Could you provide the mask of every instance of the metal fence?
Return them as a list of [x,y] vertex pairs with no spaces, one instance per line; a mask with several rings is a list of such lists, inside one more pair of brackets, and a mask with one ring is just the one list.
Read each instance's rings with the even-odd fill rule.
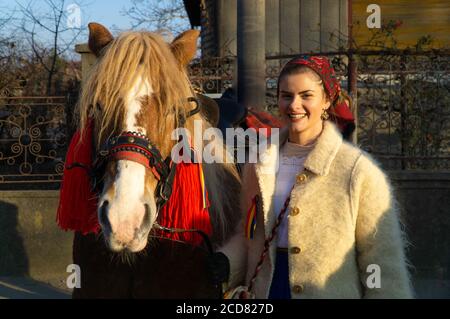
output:
[[54,184],[58,185],[62,177],[65,156],[67,145],[66,133],[67,128],[66,121],[66,97],[1,97],[0,102],[0,187],[14,187],[10,185],[30,187],[34,184]]
[[[358,145],[378,158],[386,169],[395,170],[450,170],[450,53],[446,52],[411,53],[391,52],[343,52],[327,53],[342,84],[357,101],[357,141]],[[67,111],[68,99],[64,97],[0,97],[0,188],[11,188],[11,185],[57,185],[61,181],[67,144],[71,131],[68,125],[71,113]],[[195,61],[190,66],[189,72],[192,83],[210,94],[219,95],[232,86],[235,75],[235,59],[231,57]],[[266,110],[278,115],[276,96],[277,78],[281,68],[290,56],[279,56],[267,58],[266,84]]]
[[188,73],[189,71],[190,80],[193,85],[199,89],[211,95],[220,95],[227,89],[232,87],[235,69],[235,57],[225,57],[221,58],[196,59],[190,63]]
[[358,56],[358,140],[362,147],[377,156],[385,165],[389,169],[412,170],[422,169],[433,170],[450,169],[450,54],[437,54],[432,52],[428,54],[410,54],[399,52],[395,54],[376,55],[370,54]]

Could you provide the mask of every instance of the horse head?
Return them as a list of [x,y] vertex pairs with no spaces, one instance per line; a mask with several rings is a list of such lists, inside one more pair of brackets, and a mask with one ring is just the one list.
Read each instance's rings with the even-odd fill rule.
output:
[[[99,193],[98,216],[104,237],[109,247],[114,251],[128,250],[134,253],[145,248],[149,233],[157,217],[160,192],[160,180],[166,177],[156,164],[163,164],[163,160],[168,157],[176,141],[171,141],[171,133],[196,105],[187,99],[194,95],[185,70],[186,66],[195,55],[199,31],[193,30],[184,32],[168,44],[158,34],[142,31],[132,31],[123,33],[114,38],[104,26],[96,23],[89,23],[89,48],[97,56],[97,60],[83,88],[79,103],[81,127],[85,126],[91,118],[95,122],[95,144],[98,150],[115,151],[114,156],[109,156],[104,168],[103,187]],[[148,166],[142,163],[146,159],[155,165]],[[114,144],[122,143],[122,147],[114,148]]]

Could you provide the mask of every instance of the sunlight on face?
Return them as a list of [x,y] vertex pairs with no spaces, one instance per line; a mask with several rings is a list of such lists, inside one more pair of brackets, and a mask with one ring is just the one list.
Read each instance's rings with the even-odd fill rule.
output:
[[330,103],[327,99],[322,85],[320,79],[312,71],[290,75],[286,75],[280,80],[279,89],[278,105],[283,118],[289,126],[289,137],[291,141],[302,144],[306,141],[310,141],[317,137],[323,129],[321,115],[324,109],[328,109]]

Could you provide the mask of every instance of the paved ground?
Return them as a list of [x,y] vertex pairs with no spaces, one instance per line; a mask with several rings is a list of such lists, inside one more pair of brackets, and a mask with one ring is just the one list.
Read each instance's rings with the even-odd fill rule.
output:
[[[0,299],[71,299],[71,292],[67,289],[63,289],[63,285],[59,284],[57,288],[47,283],[40,282],[26,277],[0,277]],[[416,282],[415,288],[417,298],[431,298],[435,299],[446,298],[444,299],[450,298],[450,281],[436,280],[421,280]]]
[[0,299],[67,299],[71,298],[70,291],[54,287],[46,283],[39,282],[29,278],[23,277],[0,277]]

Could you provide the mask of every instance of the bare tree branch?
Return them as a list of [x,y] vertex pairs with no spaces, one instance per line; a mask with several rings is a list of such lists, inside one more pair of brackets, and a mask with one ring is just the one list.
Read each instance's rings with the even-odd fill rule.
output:
[[[58,61],[64,53],[69,52],[73,49],[73,45],[85,29],[81,26],[73,26],[68,24],[68,17],[65,8],[65,0],[44,0],[44,6],[39,6],[40,11],[37,10],[33,0],[29,0],[26,5],[16,0],[18,6],[23,18],[22,20],[21,29],[27,40],[36,59],[47,72],[47,87],[46,91],[49,96],[52,92],[52,85],[54,76],[58,73],[57,66]],[[30,31],[30,26],[33,26]]]
[[177,34],[185,30],[190,28],[188,17],[182,0],[171,0],[167,1],[149,0],[132,0],[132,5],[130,8],[122,10],[122,15],[127,16],[132,19],[132,28],[134,29],[144,27],[152,31],[159,31],[166,30],[173,34]]

